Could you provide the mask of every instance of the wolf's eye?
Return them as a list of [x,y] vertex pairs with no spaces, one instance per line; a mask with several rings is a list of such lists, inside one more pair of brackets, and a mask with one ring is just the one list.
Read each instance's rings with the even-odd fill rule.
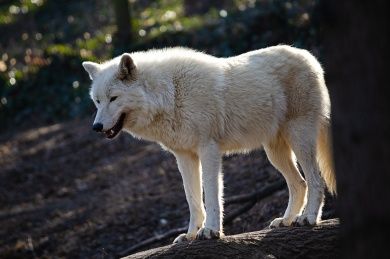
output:
[[100,104],[100,100],[96,100],[97,103]]
[[116,100],[117,98],[117,96],[114,96],[110,98],[110,102],[112,102]]

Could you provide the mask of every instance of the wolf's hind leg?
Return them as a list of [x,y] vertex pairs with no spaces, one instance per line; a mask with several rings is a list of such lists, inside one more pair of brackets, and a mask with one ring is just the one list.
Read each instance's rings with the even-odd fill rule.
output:
[[285,179],[287,183],[289,192],[289,200],[288,205],[283,217],[274,219],[271,223],[269,227],[275,227],[290,226],[295,219],[301,214],[305,204],[306,200],[306,185],[305,181],[300,174],[296,166],[295,159],[294,155],[291,149],[283,137],[280,135],[272,141],[263,146],[269,159],[273,166],[281,172]]
[[315,125],[312,120],[305,119],[300,121],[298,120],[291,122],[289,128],[289,139],[291,146],[304,173],[308,188],[307,204],[305,209],[301,216],[300,216],[295,220],[294,224],[299,225],[316,225],[320,219],[323,205],[325,184],[320,172],[316,157],[316,147],[317,131]]
[[187,233],[179,235],[173,242],[176,243],[195,239],[197,233],[199,229],[203,227],[205,217],[205,213],[202,194],[202,187],[200,166],[200,162],[198,157],[194,154],[189,153],[185,152],[177,152],[175,154],[180,173],[181,173],[187,201],[189,206],[190,214],[190,219],[188,231]]

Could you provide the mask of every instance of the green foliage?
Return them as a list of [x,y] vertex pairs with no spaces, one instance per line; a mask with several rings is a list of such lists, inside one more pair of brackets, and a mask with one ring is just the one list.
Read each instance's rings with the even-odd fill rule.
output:
[[12,1],[8,1],[8,4],[4,4],[0,6],[0,24],[8,24],[14,22],[18,15],[20,14],[24,14],[34,12],[42,5],[44,1],[42,0],[21,0],[17,1],[13,0]]
[[[5,105],[3,104],[0,114],[1,121],[14,124],[25,123],[34,123],[42,121],[51,123],[57,121],[56,119],[72,118],[93,109],[88,97],[88,86],[84,83],[82,84],[78,81],[85,76],[80,66],[81,60],[78,56],[67,56],[65,60],[62,56],[56,55],[52,55],[50,64],[43,69],[38,70],[36,73],[31,73],[24,77],[20,76],[21,72],[15,73],[16,85],[5,84],[1,89],[0,95],[7,100]],[[68,73],[64,73],[64,71],[74,71],[72,74]]]
[[87,0],[81,1],[10,0],[0,6],[0,68],[0,112],[1,130],[5,130],[16,124],[28,126],[59,121],[92,114],[94,107],[88,95],[89,80],[81,65],[82,60],[102,61],[124,52],[171,46],[187,46],[219,56],[229,56],[247,51],[281,43],[289,44],[309,49],[318,55],[320,45],[318,43],[318,27],[315,22],[315,10],[318,0],[283,1],[279,0],[264,0],[260,1],[242,0],[226,1],[225,6],[216,6],[210,2],[207,11],[189,15],[185,14],[191,6],[185,8],[182,0],[137,1],[132,4],[132,26],[135,40],[132,45],[125,49],[116,47],[115,36],[115,21],[111,4],[109,0],[99,1]]

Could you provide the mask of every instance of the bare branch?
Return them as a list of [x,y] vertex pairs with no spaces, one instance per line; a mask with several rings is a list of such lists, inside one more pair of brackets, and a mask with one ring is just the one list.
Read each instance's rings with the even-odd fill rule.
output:
[[238,203],[255,200],[257,201],[266,197],[275,192],[283,189],[286,185],[284,180],[279,180],[265,186],[259,190],[249,194],[244,194],[230,197],[226,199],[225,200],[224,205],[229,205],[234,203]]

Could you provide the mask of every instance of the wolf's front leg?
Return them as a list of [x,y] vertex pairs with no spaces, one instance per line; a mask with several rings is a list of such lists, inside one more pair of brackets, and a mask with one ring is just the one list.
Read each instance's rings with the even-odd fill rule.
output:
[[190,220],[189,225],[188,232],[180,235],[174,240],[174,243],[178,243],[181,242],[195,239],[196,236],[199,229],[203,227],[204,220],[205,216],[202,193],[201,178],[200,164],[199,159],[195,154],[184,152],[176,152],[175,154],[180,173],[181,173],[187,201],[189,205],[190,215]]
[[202,174],[204,191],[205,195],[206,217],[205,226],[198,231],[197,239],[213,239],[223,237],[223,226],[222,228],[223,220],[223,183],[221,154],[218,145],[214,142],[213,142],[201,147],[199,151],[199,155],[202,167]]

